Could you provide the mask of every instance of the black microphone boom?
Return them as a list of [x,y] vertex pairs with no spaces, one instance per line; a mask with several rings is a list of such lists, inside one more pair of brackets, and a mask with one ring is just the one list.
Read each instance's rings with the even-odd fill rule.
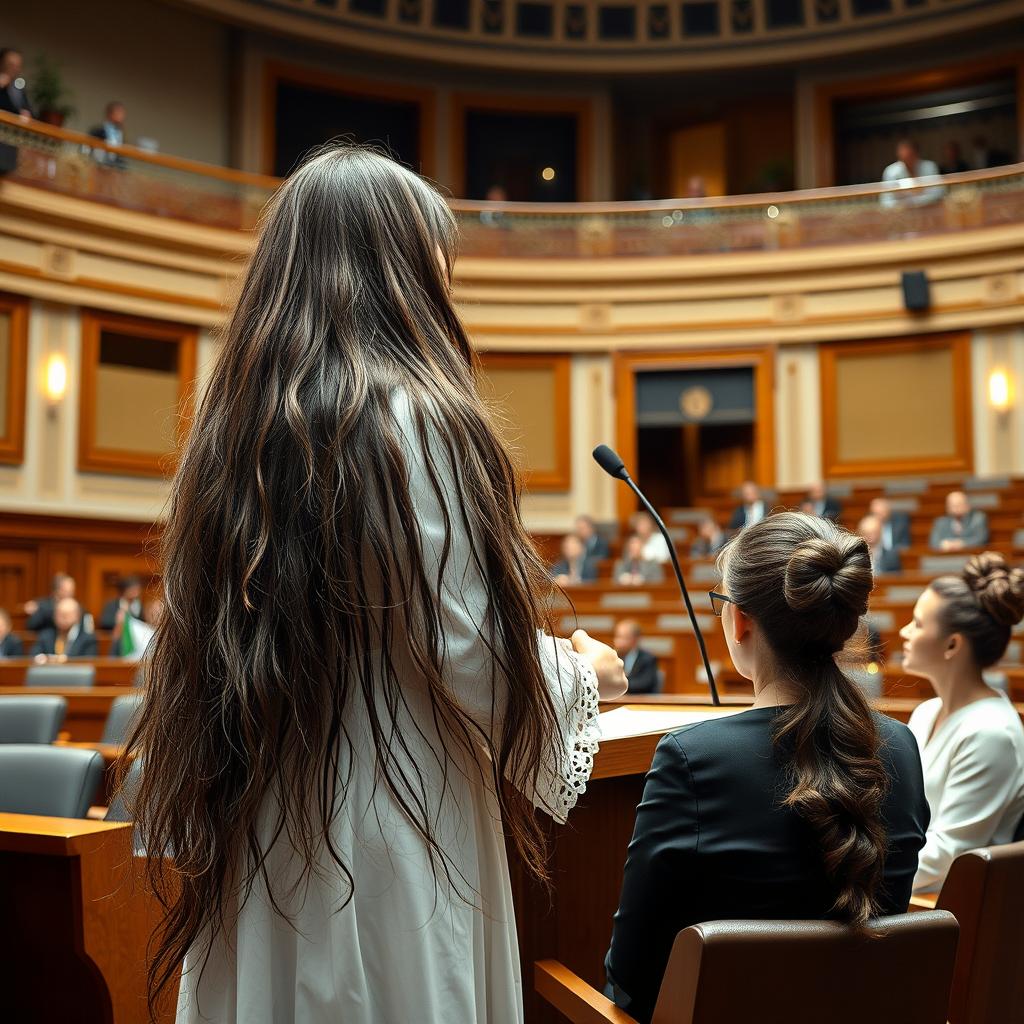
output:
[[623,480],[636,495],[646,510],[650,513],[667,543],[671,560],[688,615],[692,624],[706,673],[713,704],[717,706],[721,704],[703,637],[688,592],[681,570],[675,548],[666,526],[658,513],[630,476],[623,461],[613,449],[606,445],[600,445],[592,451],[594,459],[603,470],[614,478]]

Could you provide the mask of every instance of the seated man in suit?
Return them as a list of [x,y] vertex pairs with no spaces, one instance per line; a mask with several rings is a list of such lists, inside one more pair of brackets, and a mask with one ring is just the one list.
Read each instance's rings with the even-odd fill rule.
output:
[[620,585],[637,586],[661,582],[664,578],[664,571],[661,563],[647,560],[643,557],[644,541],[635,534],[627,538],[623,550],[623,556],[616,561],[613,571],[613,577]]
[[65,573],[58,573],[53,577],[51,595],[26,602],[24,606],[24,611],[28,617],[26,623],[26,628],[37,633],[45,629],[52,629],[54,625],[54,608],[59,601],[65,598],[74,598],[76,589],[75,581],[71,576]]
[[588,515],[581,515],[576,517],[574,527],[575,534],[583,543],[586,555],[599,560],[608,558],[610,554],[608,543],[597,531],[593,519]]
[[871,560],[872,569],[875,575],[902,572],[902,563],[900,554],[898,549],[885,547],[882,543],[882,525],[876,517],[869,515],[862,518],[857,528],[857,532],[867,543]]
[[554,581],[560,586],[564,586],[596,581],[598,577],[597,560],[586,555],[582,541],[574,534],[569,534],[562,540],[562,559],[553,566],[551,572]]
[[23,646],[20,638],[12,632],[12,620],[6,609],[0,608],[0,657],[19,657],[23,655]]
[[841,516],[842,508],[838,501],[828,495],[824,483],[819,481],[810,486],[807,494],[801,503],[801,511],[838,522]]
[[946,498],[946,515],[938,517],[933,524],[930,536],[930,546],[934,549],[945,551],[953,551],[965,548],[980,547],[988,543],[989,535],[987,516],[983,511],[971,509],[967,495],[961,491],[953,491]]
[[764,519],[768,512],[767,505],[763,498],[760,487],[752,481],[747,481],[742,484],[740,492],[741,500],[741,505],[735,509],[730,520],[729,527],[730,531],[735,531],[747,526],[752,526]]
[[54,610],[54,626],[40,631],[31,653],[39,662],[55,658],[62,660],[77,657],[95,657],[98,652],[96,637],[87,616],[84,616],[80,604],[72,597],[66,597],[58,601]]
[[121,655],[121,631],[117,627],[122,626],[125,615],[129,615],[137,619],[143,619],[143,586],[140,577],[133,575],[120,579],[119,584],[119,596],[105,603],[102,609],[99,622],[99,628],[107,630],[114,630],[117,635],[113,638],[110,655],[116,657]]
[[876,497],[870,502],[869,513],[879,521],[881,529],[881,544],[887,549],[905,549],[911,547],[911,540],[910,517],[906,512],[894,511],[889,500],[884,497]]
[[698,528],[698,535],[691,545],[690,554],[691,558],[705,558],[717,555],[728,539],[725,532],[713,517],[709,516],[701,521]]
[[640,647],[641,629],[635,621],[626,619],[617,623],[614,630],[613,645],[623,662],[628,679],[629,693],[657,693],[661,689],[657,661],[654,655]]

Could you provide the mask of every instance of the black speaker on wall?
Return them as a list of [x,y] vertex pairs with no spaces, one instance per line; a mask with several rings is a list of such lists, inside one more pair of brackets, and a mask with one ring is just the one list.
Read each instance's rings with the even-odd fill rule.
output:
[[904,271],[901,276],[902,289],[904,305],[907,310],[916,312],[927,311],[930,307],[930,287],[926,271]]

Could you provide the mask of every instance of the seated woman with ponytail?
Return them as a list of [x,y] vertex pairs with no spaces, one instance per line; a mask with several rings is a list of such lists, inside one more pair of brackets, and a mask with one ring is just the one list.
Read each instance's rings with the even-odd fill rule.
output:
[[725,919],[836,919],[863,928],[871,917],[905,911],[928,822],[920,757],[908,727],[872,712],[860,691],[834,660],[856,631],[872,588],[871,556],[864,541],[824,519],[800,513],[781,513],[744,530],[719,555],[723,594],[713,596],[736,670],[753,681],[755,700],[752,710],[683,727],[660,741],[638,811],[606,965],[611,997],[640,1022],[651,1018],[674,937],[682,929],[700,922]]
[[941,577],[932,582],[916,603],[912,621],[900,632],[904,640],[904,670],[929,679],[938,696],[921,704],[912,715],[909,726],[920,746],[931,821],[915,881],[917,891],[931,891],[940,888],[953,860],[966,850],[1011,842],[1024,814],[1024,728],[1010,700],[987,684],[982,671],[996,664],[1006,652],[1013,626],[1024,618],[1024,569],[1009,567],[1001,555],[988,552],[971,558],[961,574]]

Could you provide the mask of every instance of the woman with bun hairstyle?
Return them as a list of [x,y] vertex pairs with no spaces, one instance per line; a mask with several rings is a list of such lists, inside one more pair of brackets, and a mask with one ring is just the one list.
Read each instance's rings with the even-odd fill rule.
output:
[[944,576],[933,581],[916,602],[912,620],[902,630],[905,671],[929,679],[938,696],[919,705],[908,723],[920,746],[931,819],[914,886],[923,892],[939,889],[955,857],[968,850],[1011,841],[1024,813],[1024,728],[1010,700],[984,682],[983,670],[996,664],[1006,651],[1012,627],[1024,617],[1024,569],[1009,567],[1001,555],[989,552],[970,558],[961,574]]
[[908,727],[872,712],[857,685],[844,674],[835,657],[856,632],[873,584],[869,550],[864,541],[821,517],[786,511],[745,529],[720,553],[721,592],[712,594],[713,609],[720,615],[734,667],[753,682],[755,701],[750,711],[707,719],[669,734],[659,743],[638,811],[606,965],[611,999],[641,1022],[650,1020],[674,938],[683,927],[716,919],[837,919],[862,929],[873,916],[905,911],[928,821],[919,753]]

